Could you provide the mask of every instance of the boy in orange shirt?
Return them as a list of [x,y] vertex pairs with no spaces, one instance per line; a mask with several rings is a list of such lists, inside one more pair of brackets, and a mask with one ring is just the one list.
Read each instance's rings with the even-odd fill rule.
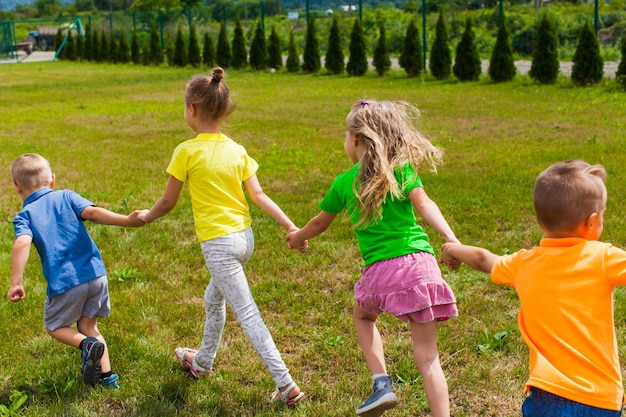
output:
[[626,284],[626,252],[609,244],[598,241],[603,230],[603,218],[607,203],[606,170],[600,165],[592,165],[580,160],[570,160],[552,165],[539,175],[534,188],[534,204],[538,222],[545,235],[539,246],[509,255],[499,256],[481,248],[452,243],[443,244],[440,262],[462,261],[477,270],[490,274],[494,283],[514,286],[520,300],[520,310],[518,320],[520,331],[529,349],[530,376],[525,386],[526,398],[522,407],[523,417],[621,416],[624,395],[613,316],[613,287]]

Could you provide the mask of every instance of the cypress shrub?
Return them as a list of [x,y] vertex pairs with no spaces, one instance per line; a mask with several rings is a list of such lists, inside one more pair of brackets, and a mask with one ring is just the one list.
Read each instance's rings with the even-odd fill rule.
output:
[[351,35],[349,48],[350,54],[346,68],[348,74],[356,76],[362,76],[368,71],[368,65],[364,35],[360,19],[355,19],[355,21]]
[[170,34],[166,32],[165,39],[165,59],[168,65],[170,66],[174,66],[174,62],[175,48],[174,43]]
[[330,74],[342,74],[345,68],[345,64],[343,52],[341,44],[341,36],[337,18],[333,17],[328,40],[328,47],[325,59],[325,67]]
[[283,66],[281,45],[279,36],[274,27],[273,26],[269,37],[268,54],[268,63],[269,67],[278,70]]
[[85,40],[84,38],[85,43],[84,48],[83,59],[87,61],[91,61],[92,59],[92,48],[93,50],[92,41],[92,34],[91,25],[87,24],[85,28]]
[[76,60],[81,62],[84,58],[85,52],[85,37],[80,33],[78,33],[76,41]]
[[148,62],[153,65],[157,66],[163,63],[164,59],[164,54],[161,45],[160,37],[158,33],[158,29],[156,23],[152,23],[150,34],[149,53],[149,57]]
[[246,67],[248,58],[246,46],[245,41],[245,37],[241,21],[238,15],[235,24],[233,41],[232,42],[232,59],[231,64],[233,68],[237,69],[241,69]]
[[430,52],[429,67],[431,74],[438,80],[448,79],[450,77],[452,69],[452,61],[443,11],[440,7],[436,28],[435,38]]
[[128,63],[130,59],[130,51],[128,43],[126,39],[126,37],[124,29],[121,29],[120,34],[119,46],[118,51],[118,62],[123,63]]
[[225,69],[231,65],[232,55],[230,45],[228,41],[227,30],[224,22],[222,22],[220,30],[218,37],[216,51],[216,61],[217,65]]
[[213,67],[215,63],[215,47],[213,43],[212,39],[209,33],[205,32],[203,43],[203,48],[202,61],[204,65],[209,68]]
[[379,76],[383,76],[391,67],[391,61],[389,55],[387,42],[386,35],[386,31],[383,23],[381,22],[379,25],[379,36],[377,44],[374,51],[373,62],[376,71]]
[[412,77],[417,75],[422,72],[423,68],[422,63],[422,49],[419,37],[419,31],[412,18],[407,27],[406,33],[401,54],[399,58],[399,65],[404,69],[408,76]]
[[108,37],[105,30],[103,29],[102,28],[100,35],[100,62],[109,62],[110,59],[109,56],[110,49],[109,44]]
[[626,89],[626,38],[624,38],[621,45],[621,60],[618,66],[616,73],[616,81],[620,84]]
[[604,64],[603,59],[600,54],[600,47],[595,32],[590,23],[586,20],[581,29],[573,59],[573,64],[571,76],[573,82],[578,85],[586,85],[600,82],[604,74]]
[[131,45],[130,49],[131,55],[131,61],[135,64],[139,64],[141,59],[141,55],[138,37],[137,33],[135,29],[134,28],[131,37]]
[[557,35],[555,25],[546,13],[544,13],[537,30],[537,40],[535,49],[533,55],[529,74],[532,79],[542,84],[551,84],[555,83],[559,72],[558,43]]
[[197,68],[201,66],[202,59],[198,41],[198,38],[195,25],[193,22],[190,26],[189,39],[189,48],[188,52],[187,61],[190,65]]
[[288,48],[288,54],[286,62],[286,67],[288,72],[298,72],[300,69],[300,59],[296,44],[294,35],[293,30],[290,33]]
[[498,30],[496,43],[492,52],[488,72],[490,77],[493,82],[503,82],[510,81],[515,77],[517,70],[515,66],[512,48],[508,29],[504,18],[503,18]]
[[267,54],[268,56],[267,46],[265,38],[265,32],[262,23],[261,19],[259,18],[255,29],[253,38],[251,43],[250,52],[249,62],[251,67],[256,70],[261,70],[267,68]]
[[150,58],[151,50],[149,42],[146,38],[144,41],[141,54],[141,61],[142,65],[146,66],[150,64]]
[[186,48],[185,43],[180,25],[178,25],[177,33],[174,45],[174,54],[172,62],[174,66],[181,67],[185,67],[187,63],[187,52]]
[[303,60],[302,69],[308,73],[313,73],[319,71],[321,67],[319,45],[316,32],[315,19],[312,14],[307,25],[305,44],[303,55]]
[[[59,27],[55,36],[54,43],[54,48],[57,52],[63,41],[64,38],[60,27]],[[64,57],[64,50],[62,50],[58,53],[57,58],[63,59]]]
[[472,27],[472,22],[470,18],[467,18],[466,23],[465,30],[456,48],[455,62],[453,66],[453,74],[461,81],[477,81],[482,71],[481,62],[475,42],[475,36]]
[[91,43],[92,49],[91,53],[91,57],[92,61],[97,62],[102,62],[101,53],[100,38],[96,29],[91,32],[91,39],[92,37]]
[[109,62],[114,63],[118,62],[117,61],[118,55],[118,46],[116,38],[113,32],[110,34],[109,49]]
[[70,29],[68,29],[67,41],[64,47],[65,53],[65,59],[69,60],[70,61],[76,61],[76,46],[74,40],[74,38]]

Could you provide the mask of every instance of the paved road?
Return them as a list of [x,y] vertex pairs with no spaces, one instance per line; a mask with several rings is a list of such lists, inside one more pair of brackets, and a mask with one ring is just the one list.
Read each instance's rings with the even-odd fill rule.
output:
[[[19,51],[20,54],[18,58],[20,63],[52,61],[55,53],[53,52],[36,51],[26,57],[23,52]],[[604,63],[604,75],[608,78],[614,78],[619,63],[614,61]],[[527,74],[530,69],[531,61],[523,60],[515,62],[518,72],[523,75]],[[568,77],[571,75],[572,62],[561,62],[560,67],[561,73]],[[487,74],[489,64],[488,60],[482,60],[483,74]],[[17,59],[0,59],[0,63],[16,63]],[[398,64],[397,58],[392,58],[392,67],[396,69],[401,68]],[[374,69],[370,59],[370,66],[373,71]],[[322,58],[322,66],[323,64],[323,56]]]

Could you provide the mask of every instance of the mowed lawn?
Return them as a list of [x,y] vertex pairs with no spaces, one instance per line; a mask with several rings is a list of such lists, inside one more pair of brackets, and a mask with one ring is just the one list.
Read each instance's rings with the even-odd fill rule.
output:
[[[42,325],[45,284],[36,252],[33,248],[25,279],[26,299],[20,303],[0,302],[0,404],[10,407],[17,390],[28,398],[16,412],[24,416],[350,416],[370,392],[371,379],[357,343],[351,320],[352,290],[362,264],[357,243],[347,221],[337,220],[325,234],[311,241],[308,254],[287,251],[282,228],[256,207],[252,208],[257,249],[246,270],[255,298],[292,374],[308,396],[292,409],[267,404],[274,384],[230,311],[213,375],[195,382],[172,354],[176,346],[198,347],[205,317],[202,296],[209,278],[194,233],[187,189],[171,214],[139,230],[87,224],[107,264],[112,305],[112,316],[99,322],[108,343],[114,369],[120,376],[120,391],[87,388],[81,381],[79,352],[48,337]],[[551,163],[576,157],[607,167],[609,196],[603,240],[626,248],[626,94],[608,81],[600,86],[574,89],[566,78],[551,86],[535,85],[526,76],[506,84],[441,82],[426,77],[410,79],[400,70],[381,78],[371,73],[364,77],[331,76],[227,70],[227,80],[238,108],[223,129],[260,163],[258,176],[265,191],[301,226],[318,212],[317,205],[336,175],[351,166],[343,150],[345,117],[352,103],[359,99],[406,100],[422,109],[418,127],[446,152],[437,173],[422,172],[426,191],[438,204],[461,241],[504,254],[537,244],[542,235],[533,214],[532,193],[535,176]],[[6,179],[0,182],[0,272],[4,294],[8,290],[13,232],[11,221],[22,205],[11,184],[9,167],[18,154],[40,152],[51,162],[58,188],[71,188],[103,207],[123,213],[150,207],[163,191],[167,177],[165,170],[175,145],[194,136],[183,120],[183,94],[186,80],[200,70],[59,63],[0,65],[0,163]],[[453,416],[519,416],[527,370],[527,351],[517,329],[518,300],[513,289],[493,285],[487,276],[463,267],[457,271],[441,270],[458,297],[459,317],[439,325],[440,356],[449,384]],[[429,416],[420,376],[412,362],[408,325],[384,314],[378,321],[400,404],[384,416]],[[626,361],[626,292],[618,288],[614,297],[621,361]],[[427,228],[437,253],[443,240]]]

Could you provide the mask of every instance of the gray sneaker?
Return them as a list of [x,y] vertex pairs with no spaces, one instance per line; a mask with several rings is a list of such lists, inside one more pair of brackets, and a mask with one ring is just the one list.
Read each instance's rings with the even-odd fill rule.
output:
[[366,401],[356,410],[356,414],[361,417],[379,417],[384,411],[394,407],[398,403],[397,398],[392,388],[392,380],[388,375],[383,377],[380,377],[375,380],[372,387],[372,393]]

